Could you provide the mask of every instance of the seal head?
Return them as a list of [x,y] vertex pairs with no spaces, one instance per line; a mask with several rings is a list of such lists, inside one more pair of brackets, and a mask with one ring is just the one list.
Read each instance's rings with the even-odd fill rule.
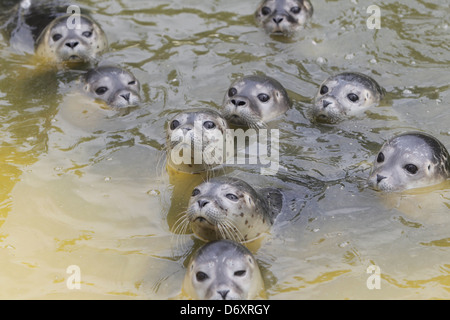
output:
[[418,132],[409,132],[394,137],[384,143],[380,150],[374,163],[373,168],[368,179],[368,185],[375,189],[388,192],[393,191],[401,191],[409,189],[425,187],[441,183],[448,179],[450,172],[450,159],[448,151],[442,143],[430,135]]
[[258,24],[263,27],[269,34],[280,35],[290,35],[296,31],[309,20],[313,13],[313,8],[309,0],[264,0],[255,12],[255,18]]
[[72,20],[72,15],[64,15],[55,19],[45,28],[36,41],[36,54],[41,57],[50,62],[56,63],[69,62],[89,62],[94,60],[108,48],[108,42],[105,34],[98,24],[86,15],[80,15],[78,20]]
[[166,131],[167,165],[178,171],[188,173],[201,173],[225,162],[224,149],[224,144],[227,140],[228,130],[228,124],[221,114],[214,110],[203,108],[196,108],[181,112],[168,121]]
[[256,260],[249,250],[240,244],[227,240],[221,240],[208,243],[199,249],[194,255],[187,268],[184,280],[183,287],[186,293],[191,297],[195,299],[206,300],[248,300],[257,298],[264,289],[264,283]]
[[104,67],[106,66],[92,69],[83,76],[83,84],[84,91],[93,97],[105,101],[110,107],[119,109],[121,108],[140,105],[139,104],[141,100],[140,95],[140,84],[133,74],[123,69],[116,67]]
[[257,191],[247,183],[237,178],[223,177],[219,177],[203,183],[195,188],[190,199],[186,215],[186,219],[190,224],[192,231],[201,239],[207,241],[222,239],[229,239],[238,242],[246,242],[254,240],[270,230],[276,217],[281,211],[283,200],[282,194],[278,189],[272,188],[261,189]]
[[384,90],[371,78],[363,74],[347,72],[332,76],[327,79],[321,84],[318,92],[315,98],[314,105],[312,109],[312,113],[315,120],[323,122],[334,123],[338,122],[344,118],[357,115],[378,104],[384,95]]
[[238,126],[245,126],[253,128],[258,128],[265,127],[267,122],[281,115],[291,108],[291,103],[287,93],[283,86],[275,79],[265,76],[245,76],[232,83],[225,95],[222,107],[222,113],[229,123]]

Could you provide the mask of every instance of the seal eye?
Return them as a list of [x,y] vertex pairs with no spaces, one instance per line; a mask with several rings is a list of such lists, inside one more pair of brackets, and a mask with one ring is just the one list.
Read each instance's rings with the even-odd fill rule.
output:
[[177,128],[180,124],[178,120],[173,120],[170,125],[170,129],[173,130]]
[[87,38],[90,38],[92,36],[92,32],[90,31],[86,31],[82,33],[82,37],[83,36]]
[[192,196],[196,196],[200,194],[200,190],[196,188],[196,189],[193,190],[192,195]]
[[207,129],[213,129],[217,126],[216,125],[214,122],[210,121],[206,121],[203,123],[203,127]]
[[228,96],[231,97],[237,94],[237,90],[234,88],[230,88],[228,91]]
[[384,162],[385,158],[384,154],[381,152],[378,154],[377,161],[377,163],[380,163]]
[[128,82],[128,85],[135,85],[136,83],[137,82],[133,80],[133,81]]
[[359,100],[359,98],[356,94],[352,93],[351,93],[347,95],[347,97],[350,101],[355,102]]
[[243,276],[246,274],[246,270],[239,270],[235,272],[234,271],[234,276],[242,277]]
[[323,85],[320,89],[320,94],[323,94],[321,95],[328,93],[329,90],[327,86]]
[[54,34],[52,37],[53,41],[56,42],[62,38],[63,37],[62,35],[57,33],[58,34]]
[[297,14],[301,12],[301,8],[297,6],[295,6],[291,8],[290,11],[295,14]]
[[268,7],[264,6],[261,10],[261,13],[264,15],[269,15],[271,13],[271,9]]
[[418,170],[417,166],[416,166],[412,164],[408,164],[404,166],[405,170],[412,174],[416,174]]
[[196,273],[196,277],[197,281],[201,282],[204,281],[210,277],[205,273],[200,271]]
[[226,194],[226,196],[229,200],[237,202],[235,201],[238,201],[238,197],[236,195],[232,194]]
[[270,99],[269,95],[262,93],[257,96],[260,101],[262,102],[266,102]]
[[108,88],[106,87],[100,87],[96,89],[95,92],[97,95],[101,95],[105,94],[108,90]]

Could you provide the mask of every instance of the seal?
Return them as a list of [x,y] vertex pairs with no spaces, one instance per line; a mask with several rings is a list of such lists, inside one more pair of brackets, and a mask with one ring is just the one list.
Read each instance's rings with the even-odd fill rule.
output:
[[196,108],[183,111],[179,113],[169,120],[166,129],[166,144],[167,166],[177,171],[181,172],[194,174],[204,172],[218,165],[223,164],[225,160],[223,152],[229,127],[224,117],[218,112],[214,110],[205,108]]
[[108,42],[105,33],[95,21],[84,13],[67,13],[71,3],[61,0],[47,0],[37,1],[23,0],[6,9],[0,13],[0,19],[2,23],[1,29],[8,38],[11,46],[17,51],[31,53],[36,53],[36,57],[46,63],[55,64],[66,62],[89,62],[93,61],[108,48]]
[[321,84],[318,92],[316,95],[312,111],[313,118],[318,121],[331,123],[335,123],[340,121],[347,117],[358,115],[365,111],[369,108],[378,105],[384,94],[384,89],[378,85],[378,83],[370,77],[360,73],[352,72],[345,72],[329,77]]
[[287,36],[292,34],[303,26],[311,17],[313,13],[313,7],[309,0],[264,0],[259,6],[255,13],[255,17],[257,24],[261,26],[270,34]]
[[112,108],[116,108],[117,109],[126,107],[137,106],[141,102],[140,93],[140,83],[133,74],[121,68],[108,66],[102,66],[90,70],[82,76],[83,90],[89,95],[97,99],[103,100],[105,102]]
[[188,224],[196,236],[205,241],[227,239],[242,243],[255,240],[270,230],[283,205],[283,196],[280,190],[273,188],[267,188],[256,190],[247,183],[237,178],[222,176],[203,183],[194,188],[185,214],[179,220],[180,225]]
[[389,192],[394,191],[401,191],[414,188],[420,188],[430,186],[441,183],[448,179],[450,174],[450,159],[448,151],[442,143],[431,135],[419,132],[408,132],[393,137],[383,144],[378,154],[368,179],[369,186],[377,190]]
[[256,260],[250,251],[242,245],[229,240],[220,240],[207,243],[198,250],[191,259],[188,265],[183,282],[183,289],[188,296],[194,299],[207,300],[249,300],[257,298],[264,294],[264,282]]
[[71,15],[65,15],[55,19],[45,28],[36,41],[36,55],[51,63],[74,62],[89,62],[95,60],[100,55],[107,50],[108,46],[106,35],[97,23],[86,15],[80,15],[78,27],[72,28],[68,28]]
[[250,76],[245,76],[233,82],[228,89],[225,95],[222,106],[221,111],[223,115],[229,123],[238,126],[245,126],[253,128],[261,128],[266,126],[266,122],[274,119],[289,110],[291,106],[291,102],[287,93],[283,86],[276,80],[270,77],[252,75]]

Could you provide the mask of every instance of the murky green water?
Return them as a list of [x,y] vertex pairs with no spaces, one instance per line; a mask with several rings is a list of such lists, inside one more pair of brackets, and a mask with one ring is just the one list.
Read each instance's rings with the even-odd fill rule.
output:
[[[102,64],[120,65],[133,72],[141,80],[144,105],[124,115],[105,110],[95,103],[82,100],[74,92],[77,72],[40,75],[29,62],[29,56],[12,52],[3,39],[0,46],[0,297],[10,299],[100,298],[163,299],[180,298],[185,259],[202,243],[189,235],[174,237],[170,229],[171,213],[184,206],[183,199],[173,198],[174,188],[161,166],[165,138],[164,123],[175,112],[193,107],[219,108],[228,85],[240,75],[264,73],[277,79],[287,88],[295,107],[272,127],[280,129],[280,170],[276,176],[261,176],[254,167],[230,168],[232,175],[242,177],[256,185],[281,187],[285,192],[287,201],[284,214],[255,254],[264,274],[268,299],[405,299],[450,298],[450,187],[444,185],[415,193],[387,196],[366,188],[365,181],[374,157],[384,140],[396,133],[417,129],[433,134],[450,148],[449,22],[450,12],[448,1],[337,1],[315,0],[313,22],[291,40],[270,37],[256,27],[252,16],[257,3],[237,0],[220,1],[180,0],[174,1],[112,0],[81,3],[102,26],[109,38],[112,50],[102,57]],[[346,70],[363,72],[375,78],[388,92],[382,104],[361,118],[331,126],[311,124],[307,111],[319,85],[328,75]],[[381,30],[371,30],[366,27],[367,7],[373,3],[381,7]],[[81,289],[69,289],[66,283],[70,275],[65,271],[72,264],[81,269]],[[381,288],[369,290],[367,267],[377,265],[381,271]]]

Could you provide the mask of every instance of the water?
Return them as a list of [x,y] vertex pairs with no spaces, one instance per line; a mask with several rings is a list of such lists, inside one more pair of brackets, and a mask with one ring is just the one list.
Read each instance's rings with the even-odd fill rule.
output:
[[[276,176],[261,176],[255,167],[231,167],[228,174],[244,178],[255,185],[281,187],[286,193],[285,213],[271,232],[254,252],[264,275],[268,299],[407,299],[450,298],[450,226],[448,185],[388,197],[367,188],[365,182],[373,160],[383,141],[394,134],[410,130],[420,130],[432,134],[450,148],[449,113],[449,1],[386,1],[381,4],[381,30],[371,30],[366,27],[368,1],[313,1],[315,12],[311,24],[292,39],[272,38],[256,27],[253,18],[256,3],[235,0],[221,1],[178,0],[172,1],[87,1],[79,4],[89,10],[108,35],[111,48],[100,63],[118,65],[132,71],[141,82],[144,105],[120,115],[76,94],[77,71],[42,74],[33,65],[29,55],[12,52],[3,40],[0,46],[0,180],[0,297],[11,299],[97,298],[108,299],[182,299],[181,286],[187,259],[201,243],[189,234],[174,237],[170,229],[176,214],[182,210],[185,200],[161,168],[165,140],[164,123],[177,111],[193,107],[219,108],[228,85],[241,75],[264,73],[278,79],[286,88],[293,102],[293,110],[270,126],[280,129],[280,170]],[[375,78],[387,91],[386,98],[363,117],[331,126],[310,123],[308,108],[320,84],[328,75],[347,70],[363,72]],[[81,272],[81,289],[69,289],[67,267],[77,265]],[[367,268],[373,265],[380,267],[380,289],[369,290]]]

